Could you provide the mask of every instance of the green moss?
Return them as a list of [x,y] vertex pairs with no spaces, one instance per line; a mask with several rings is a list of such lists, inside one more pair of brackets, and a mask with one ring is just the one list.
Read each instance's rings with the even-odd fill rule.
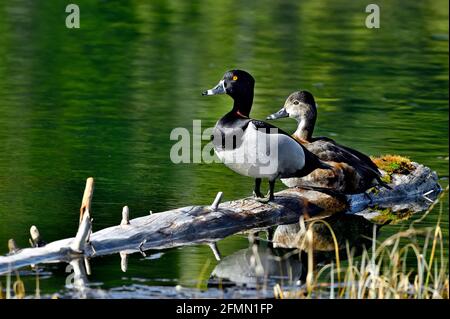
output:
[[394,163],[390,163],[389,166],[389,170],[393,171],[397,170],[401,167],[401,163],[397,163],[393,162]]
[[383,170],[385,173],[381,178],[382,181],[386,183],[392,183],[392,174],[401,174],[406,175],[413,171],[416,168],[412,164],[409,158],[404,157],[399,155],[385,155],[378,157],[371,157],[372,161],[377,165],[379,169]]
[[415,168],[411,163],[410,159],[402,156],[396,155],[383,155],[383,156],[372,158],[373,162],[381,169],[385,171],[388,175],[392,175],[393,173],[400,174],[409,174]]
[[376,206],[372,208],[369,210],[374,211],[379,213],[379,215],[373,218],[372,221],[378,224],[384,224],[386,223],[395,224],[405,220],[409,219],[410,217],[413,213],[413,211],[409,209],[404,209],[397,211],[392,211],[392,208],[380,208]]
[[391,175],[387,174],[383,176],[382,175],[381,180],[386,183],[391,183],[392,181]]

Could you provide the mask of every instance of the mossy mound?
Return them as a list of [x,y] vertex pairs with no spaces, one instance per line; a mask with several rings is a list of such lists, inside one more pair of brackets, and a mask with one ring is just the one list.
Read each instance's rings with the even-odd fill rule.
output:
[[[412,164],[409,158],[398,155],[385,155],[378,157],[371,157],[372,161],[382,170],[384,171],[390,176],[393,174],[399,174],[406,175],[412,172],[416,168]],[[390,181],[390,177],[389,179],[388,183]]]

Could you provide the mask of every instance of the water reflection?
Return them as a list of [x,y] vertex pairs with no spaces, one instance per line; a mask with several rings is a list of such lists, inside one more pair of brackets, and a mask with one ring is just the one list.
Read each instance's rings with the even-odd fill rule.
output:
[[[305,232],[299,224],[277,226],[272,243],[267,241],[257,240],[251,243],[248,248],[240,250],[225,258],[216,266],[211,275],[214,283],[221,279],[220,283],[229,282],[250,287],[255,287],[267,284],[270,286],[276,283],[293,284],[304,281],[308,272],[308,265],[307,248],[305,244]],[[343,257],[347,242],[354,251],[355,256],[359,255],[363,248],[369,247],[374,227],[377,234],[382,225],[375,224],[360,216],[345,214],[324,219],[332,228],[338,242],[339,252]],[[329,263],[335,259],[335,244],[329,228],[325,224],[316,222],[311,227],[313,239],[312,246],[315,265]]]
[[430,200],[435,200],[439,193],[434,192],[427,195],[432,198],[421,198],[388,206],[367,209],[355,214],[342,213],[308,223],[301,219],[300,223],[277,226],[272,241],[261,240],[257,239],[251,240],[248,248],[240,250],[224,258],[212,271],[210,286],[244,285],[253,288],[266,285],[272,286],[276,283],[292,285],[304,282],[308,273],[308,253],[312,252],[314,270],[332,262],[336,262],[336,255],[340,255],[340,261],[346,260],[349,256],[357,257],[370,248],[373,243],[373,239],[378,237],[381,227],[407,219],[417,212],[426,210],[431,204]]

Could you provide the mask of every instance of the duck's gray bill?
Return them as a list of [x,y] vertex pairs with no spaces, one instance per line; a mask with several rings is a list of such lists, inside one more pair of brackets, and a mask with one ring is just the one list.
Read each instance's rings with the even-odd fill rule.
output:
[[221,80],[215,87],[209,90],[203,92],[202,94],[203,96],[208,95],[214,95],[221,94],[225,94],[226,92],[224,81],[225,80]]
[[277,112],[270,115],[265,119],[269,120],[272,120],[280,118],[288,117],[289,115],[286,111],[284,107]]

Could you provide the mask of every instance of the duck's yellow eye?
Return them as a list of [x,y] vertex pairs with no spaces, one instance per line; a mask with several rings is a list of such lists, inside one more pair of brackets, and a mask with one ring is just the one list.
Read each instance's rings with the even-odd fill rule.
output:
[[232,79],[234,80],[232,81],[236,81],[238,78],[238,76],[234,75]]

